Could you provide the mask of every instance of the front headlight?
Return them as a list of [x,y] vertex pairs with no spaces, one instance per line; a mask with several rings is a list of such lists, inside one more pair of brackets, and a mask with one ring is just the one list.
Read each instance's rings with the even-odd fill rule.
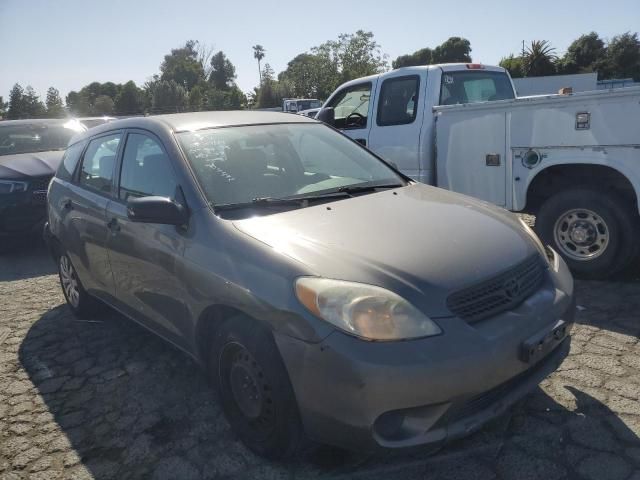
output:
[[548,260],[548,256],[546,250],[544,246],[537,235],[529,225],[520,217],[518,217],[523,228],[528,234],[534,243],[542,257]]
[[383,288],[371,285],[345,281],[313,277],[301,277],[295,281],[296,294],[301,303],[313,314],[346,332],[370,340],[399,340],[431,336],[440,334],[441,330],[435,323],[400,296]]
[[28,187],[28,182],[19,181],[5,180],[0,180],[0,194],[7,194],[26,191]]

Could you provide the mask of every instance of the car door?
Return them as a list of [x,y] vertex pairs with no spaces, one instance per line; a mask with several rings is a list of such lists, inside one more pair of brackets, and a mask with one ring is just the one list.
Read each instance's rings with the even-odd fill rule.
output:
[[421,88],[426,82],[426,69],[424,73],[407,75],[398,73],[386,76],[380,85],[375,106],[376,116],[371,128],[369,139],[369,148],[386,160],[393,163],[404,173],[412,177],[418,177],[420,155],[419,148],[424,112],[423,104],[424,100],[420,94]]
[[184,250],[185,232],[176,226],[133,222],[127,216],[127,199],[155,195],[175,198],[178,187],[175,172],[168,154],[158,138],[145,131],[132,130],[127,133],[118,171],[118,179],[115,199],[108,205],[107,215],[110,226],[108,241],[109,258],[116,285],[116,300],[119,308],[130,316],[178,345],[184,345],[184,330],[187,326],[188,311],[184,303],[184,284],[179,278]]
[[372,107],[371,96],[374,89],[375,81],[368,81],[351,85],[345,86],[331,97],[324,108],[333,108],[335,116],[334,126],[339,129],[346,135],[362,144],[366,147],[371,127],[371,113]]
[[107,254],[108,222],[106,215],[106,208],[112,197],[114,189],[113,181],[116,161],[120,151],[123,135],[123,131],[114,131],[91,139],[83,153],[74,181],[69,184],[68,190],[62,202],[62,209],[66,211],[64,222],[64,245],[84,287],[93,294],[103,298],[108,297],[114,292],[114,282]]

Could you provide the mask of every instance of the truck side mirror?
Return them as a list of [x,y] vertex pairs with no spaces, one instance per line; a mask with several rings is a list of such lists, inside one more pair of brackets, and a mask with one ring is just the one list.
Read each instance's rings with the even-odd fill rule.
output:
[[334,108],[330,107],[328,108],[322,108],[317,114],[315,118],[329,125],[334,126],[335,124],[335,113]]

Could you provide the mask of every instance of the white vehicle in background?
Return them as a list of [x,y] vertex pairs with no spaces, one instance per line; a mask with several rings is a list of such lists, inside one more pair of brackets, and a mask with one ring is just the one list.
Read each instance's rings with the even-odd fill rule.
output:
[[510,77],[503,68],[474,64],[446,64],[404,68],[348,82],[338,88],[325,103],[317,118],[342,130],[346,135],[363,144],[415,180],[476,197],[511,210],[536,215],[535,229],[543,241],[559,252],[576,273],[594,277],[604,277],[619,271],[637,259],[640,248],[638,204],[640,186],[640,88],[634,88],[517,98]]
[[297,112],[298,114],[306,116],[311,118],[315,118],[317,114],[320,110],[321,108],[319,107],[317,108],[313,108]]
[[283,99],[283,106],[282,110],[286,113],[297,113],[306,110],[322,107],[322,102],[317,99],[308,99],[292,98]]

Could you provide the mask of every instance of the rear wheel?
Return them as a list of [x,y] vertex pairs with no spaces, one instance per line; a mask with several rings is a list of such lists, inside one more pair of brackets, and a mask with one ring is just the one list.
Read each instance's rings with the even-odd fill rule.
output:
[[95,312],[98,304],[97,300],[91,296],[86,292],[79,279],[76,271],[66,253],[61,253],[58,259],[58,270],[60,282],[64,296],[69,307],[76,317],[84,317]]
[[573,189],[552,195],[541,207],[536,218],[535,229],[542,240],[561,254],[571,269],[577,274],[587,277],[605,277],[615,274],[629,265],[637,256],[638,216],[628,202],[614,194],[590,189]]
[[223,410],[233,430],[246,446],[259,455],[273,459],[279,459],[291,457],[298,451],[304,437],[295,397],[284,365],[273,339],[271,332],[246,317],[235,317],[223,323],[216,335],[210,360],[210,370],[212,378],[219,395]]

